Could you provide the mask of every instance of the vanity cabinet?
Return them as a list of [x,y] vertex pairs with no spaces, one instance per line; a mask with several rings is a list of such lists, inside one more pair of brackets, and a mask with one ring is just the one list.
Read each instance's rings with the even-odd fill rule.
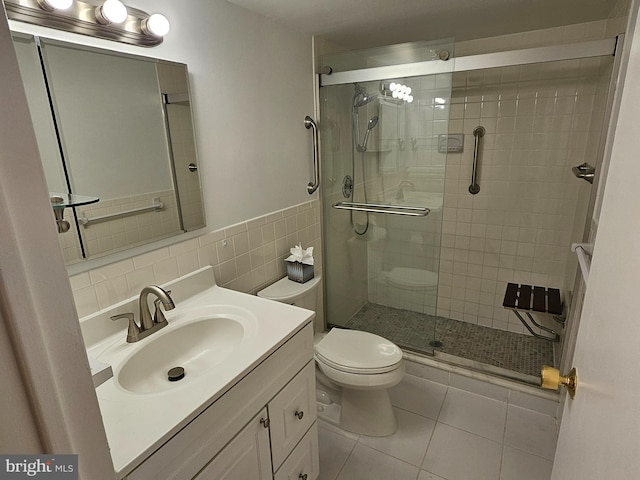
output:
[[315,368],[313,358],[313,335],[311,323],[299,331],[256,366],[128,475],[126,480],[217,480],[221,479],[232,480],[316,480],[319,470],[315,399]]
[[258,480],[267,480],[272,478],[272,468],[271,464],[269,434],[260,421],[268,417],[266,408],[249,422],[249,424],[197,475],[196,480],[214,479],[219,480],[251,479]]

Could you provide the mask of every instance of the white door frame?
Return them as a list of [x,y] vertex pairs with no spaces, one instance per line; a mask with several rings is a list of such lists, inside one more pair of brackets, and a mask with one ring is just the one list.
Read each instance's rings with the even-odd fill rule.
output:
[[27,420],[19,430],[0,428],[0,444],[5,450],[1,453],[23,453],[78,454],[80,478],[100,480],[115,477],[71,289],[61,251],[36,142],[4,6],[0,2],[0,75],[2,87],[0,91],[0,218],[0,321],[0,345],[11,345],[0,352],[0,363],[18,368],[3,383],[0,404],[6,415]]

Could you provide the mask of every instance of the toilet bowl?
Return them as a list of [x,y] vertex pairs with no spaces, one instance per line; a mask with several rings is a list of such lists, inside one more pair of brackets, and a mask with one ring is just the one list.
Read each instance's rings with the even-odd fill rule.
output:
[[[377,335],[366,332],[339,328],[334,328],[325,334],[316,334],[315,347],[316,376],[318,383],[318,416],[350,432],[372,436],[384,436],[393,434],[397,427],[396,420],[387,390],[401,381],[405,372],[401,349],[391,342]],[[260,297],[283,302],[315,310],[320,279],[318,276],[303,285],[284,278],[258,293]]]

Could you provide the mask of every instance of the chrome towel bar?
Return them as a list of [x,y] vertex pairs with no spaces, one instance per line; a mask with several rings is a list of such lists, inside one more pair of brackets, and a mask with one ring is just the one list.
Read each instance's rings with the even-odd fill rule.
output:
[[378,213],[409,216],[420,217],[424,217],[430,213],[430,209],[425,207],[420,207],[397,205],[350,202],[339,202],[332,205],[333,208],[340,209],[366,212],[373,213]]
[[153,204],[147,207],[143,207],[106,215],[87,218],[85,213],[77,221],[85,227],[96,224],[138,214],[154,211],[162,210],[165,204],[156,197]]

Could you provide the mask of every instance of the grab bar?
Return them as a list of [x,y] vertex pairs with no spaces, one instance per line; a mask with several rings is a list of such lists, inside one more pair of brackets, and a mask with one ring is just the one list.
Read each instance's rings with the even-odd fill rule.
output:
[[333,208],[339,209],[377,213],[400,215],[419,217],[424,217],[430,213],[430,209],[425,207],[418,207],[398,205],[351,202],[339,202],[332,205]]
[[304,120],[304,124],[307,129],[312,128],[313,132],[313,155],[314,171],[315,175],[314,182],[309,182],[307,186],[307,190],[310,195],[314,193],[319,186],[319,178],[320,174],[319,172],[318,149],[318,135],[317,126],[314,120],[310,116],[306,116]]
[[481,126],[477,126],[473,131],[473,134],[475,138],[474,146],[474,150],[472,170],[472,174],[471,183],[468,190],[472,194],[474,195],[480,192],[480,187],[477,183],[478,164],[479,154],[479,149],[480,139],[484,136],[486,132],[485,128]]
[[86,217],[86,213],[77,220],[85,227],[95,224],[113,220],[125,217],[142,213],[160,210],[164,208],[164,203],[157,198],[154,198],[154,203],[150,206],[133,209],[111,214],[89,218]]

